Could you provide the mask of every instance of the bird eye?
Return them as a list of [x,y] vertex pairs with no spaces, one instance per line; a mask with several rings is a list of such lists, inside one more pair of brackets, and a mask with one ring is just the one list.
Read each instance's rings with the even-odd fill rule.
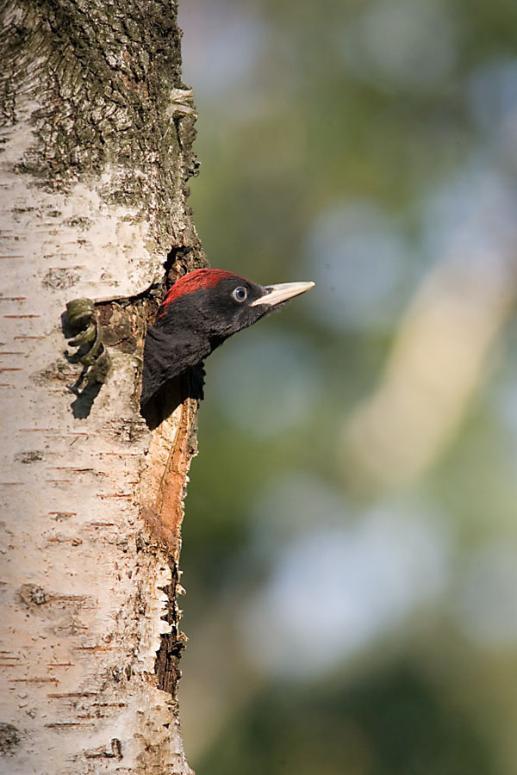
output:
[[241,303],[245,301],[248,295],[248,291],[246,287],[242,286],[239,286],[232,291],[232,296],[237,302]]

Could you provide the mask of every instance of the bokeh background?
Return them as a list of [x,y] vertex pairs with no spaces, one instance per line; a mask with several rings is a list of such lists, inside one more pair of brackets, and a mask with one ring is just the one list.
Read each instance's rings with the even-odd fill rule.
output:
[[223,346],[207,363],[207,395],[200,414],[200,455],[193,465],[184,530],[184,628],[191,639],[183,660],[182,709],[187,752],[199,775],[510,775],[517,773],[517,332],[514,314],[517,258],[517,2],[508,0],[183,0],[179,18],[184,31],[184,74],[198,101],[201,174],[191,185],[197,226],[212,264],[237,271],[262,283],[315,279],[317,289]]

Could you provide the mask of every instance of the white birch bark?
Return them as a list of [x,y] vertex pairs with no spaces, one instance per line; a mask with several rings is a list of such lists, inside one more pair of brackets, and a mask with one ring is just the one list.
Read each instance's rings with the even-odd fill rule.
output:
[[171,271],[202,261],[186,202],[186,180],[192,171],[193,112],[181,76],[175,0],[112,4],[99,0],[13,1],[4,10],[0,104],[3,126],[1,137],[0,264],[2,275],[0,303],[1,511],[0,771],[14,775],[75,773],[189,773],[180,737],[176,697],[177,659],[181,647],[176,600],[182,500],[195,434],[196,403],[187,400],[151,434],[138,412],[139,359],[147,307],[144,303],[108,307],[107,341],[111,341],[112,368],[87,417],[74,418],[67,386],[81,369],[65,360],[61,316],[69,299],[134,296],[163,276],[163,263],[171,249],[178,258]]

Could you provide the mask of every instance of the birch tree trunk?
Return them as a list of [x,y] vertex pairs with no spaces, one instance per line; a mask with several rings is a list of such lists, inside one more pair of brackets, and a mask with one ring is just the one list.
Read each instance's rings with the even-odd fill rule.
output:
[[[3,126],[1,137],[1,199],[0,394],[2,410],[2,457],[0,483],[3,540],[0,588],[2,602],[0,771],[11,775],[81,773],[188,773],[179,730],[176,688],[182,639],[178,624],[178,565],[184,489],[195,444],[196,402],[186,398],[168,419],[151,432],[137,411],[144,325],[152,316],[161,283],[204,263],[186,201],[186,181],[196,168],[191,149],[195,118],[190,97],[181,80],[176,0],[10,0],[4,8],[0,101]],[[67,302],[76,297],[119,300],[96,305],[112,364],[107,381],[93,392],[93,403],[68,391],[82,367],[66,360],[61,317]]]

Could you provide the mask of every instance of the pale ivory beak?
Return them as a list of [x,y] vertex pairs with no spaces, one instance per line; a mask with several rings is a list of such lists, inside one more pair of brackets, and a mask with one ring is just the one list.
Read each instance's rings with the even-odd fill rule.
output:
[[275,306],[292,298],[306,292],[315,286],[315,282],[297,282],[293,283],[286,283],[267,286],[264,289],[264,295],[253,301],[250,306],[264,305],[271,306]]

